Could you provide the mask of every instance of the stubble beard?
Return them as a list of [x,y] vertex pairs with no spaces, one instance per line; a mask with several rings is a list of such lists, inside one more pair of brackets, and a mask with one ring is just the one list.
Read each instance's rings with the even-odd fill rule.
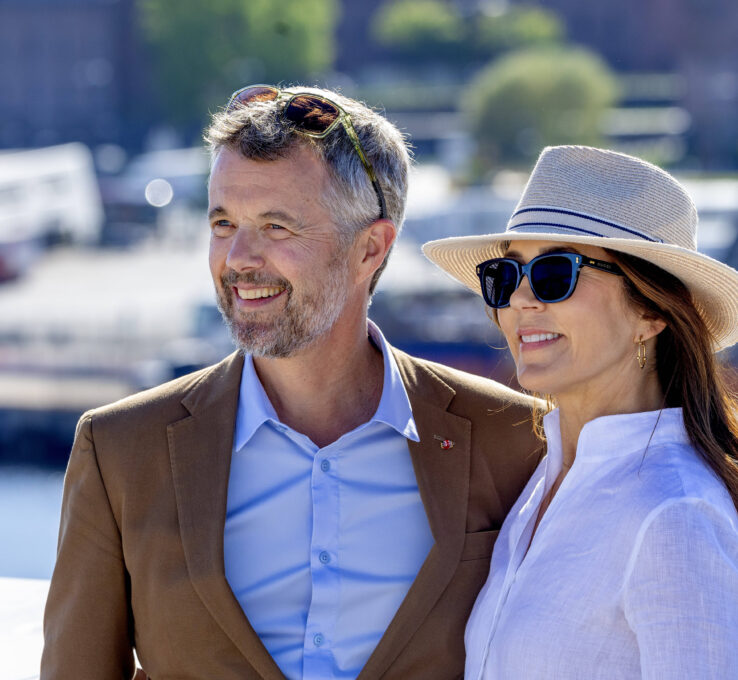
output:
[[[221,276],[220,289],[216,290],[217,305],[237,347],[245,353],[258,357],[283,358],[292,356],[304,349],[330,330],[335,324],[346,303],[348,296],[348,268],[346,260],[340,253],[335,253],[325,270],[322,281],[314,283],[313,289],[300,293],[295,293],[293,286],[286,280],[259,273],[239,274],[230,269]],[[287,300],[283,311],[239,313],[235,304],[233,288],[237,282],[261,286],[276,286],[284,288]]]

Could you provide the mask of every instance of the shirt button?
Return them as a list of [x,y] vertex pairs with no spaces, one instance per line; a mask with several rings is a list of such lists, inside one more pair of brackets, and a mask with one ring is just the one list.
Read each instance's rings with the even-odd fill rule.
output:
[[321,461],[320,467],[323,472],[327,472],[329,471],[331,466],[330,461],[329,461],[325,459]]
[[323,645],[325,641],[325,639],[323,635],[319,633],[314,636],[313,641],[315,646],[319,647]]
[[328,564],[331,560],[330,554],[326,551],[322,551],[319,555],[319,559],[321,563],[326,564]]

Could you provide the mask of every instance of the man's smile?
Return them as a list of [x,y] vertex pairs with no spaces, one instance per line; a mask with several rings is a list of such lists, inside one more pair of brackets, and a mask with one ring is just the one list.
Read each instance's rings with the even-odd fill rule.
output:
[[244,300],[251,300],[275,297],[285,290],[285,288],[281,286],[275,286],[273,287],[264,287],[247,289],[235,288],[238,296]]

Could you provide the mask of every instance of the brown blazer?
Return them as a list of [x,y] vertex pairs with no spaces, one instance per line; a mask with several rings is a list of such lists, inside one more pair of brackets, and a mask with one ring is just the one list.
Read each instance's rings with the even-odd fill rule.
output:
[[[41,680],[131,678],[134,674],[133,646],[147,675],[154,679],[279,680],[284,677],[249,624],[224,575],[223,536],[232,441],[243,358],[236,352],[217,365],[85,414],[79,424],[65,480],[58,555],[45,612]],[[404,600],[361,673],[360,680],[447,680],[463,676],[465,621],[488,572],[489,559],[498,528],[539,460],[540,447],[531,434],[529,400],[494,382],[395,352],[421,440],[408,445],[435,543]],[[438,438],[452,440],[455,446],[444,451]]]

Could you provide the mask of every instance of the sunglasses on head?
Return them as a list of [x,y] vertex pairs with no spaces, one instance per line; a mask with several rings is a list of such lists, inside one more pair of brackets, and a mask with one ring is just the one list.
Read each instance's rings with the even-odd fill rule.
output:
[[380,210],[380,220],[387,217],[385,198],[374,171],[365,154],[348,113],[336,103],[320,95],[309,93],[297,93],[287,92],[269,85],[251,85],[238,90],[232,94],[226,107],[228,113],[239,105],[245,106],[251,103],[261,101],[272,101],[287,97],[282,113],[283,117],[293,125],[296,132],[315,138],[324,138],[340,123],[351,141],[358,156],[369,177],[378,199]]
[[585,266],[621,276],[623,271],[614,263],[595,259],[575,253],[551,253],[537,256],[524,266],[512,258],[494,258],[477,265],[477,274],[480,280],[484,300],[492,308],[499,309],[509,306],[511,297],[522,281],[523,276],[527,276],[531,290],[536,298],[543,303],[553,303],[565,300],[571,296],[576,287],[580,269]]

